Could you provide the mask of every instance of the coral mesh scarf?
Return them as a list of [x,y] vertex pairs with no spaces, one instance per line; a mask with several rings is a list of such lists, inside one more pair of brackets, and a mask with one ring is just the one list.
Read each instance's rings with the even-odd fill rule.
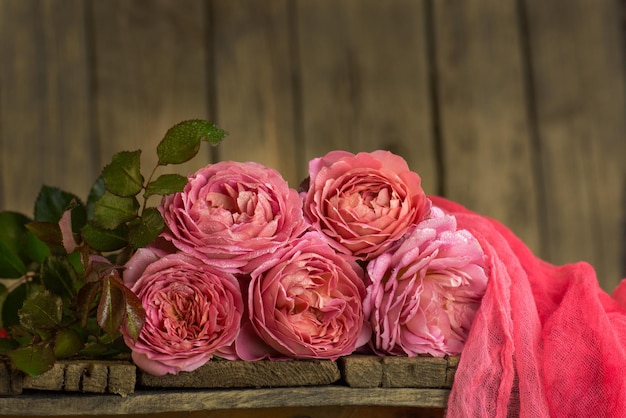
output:
[[626,302],[626,284],[619,285],[612,297],[600,289],[593,268],[584,262],[559,266],[552,265],[538,258],[509,230],[494,220],[473,213],[459,205],[439,197],[431,197],[434,204],[457,217],[458,227],[471,231],[480,242],[489,260],[490,275],[487,289],[464,348],[448,403],[447,417],[626,417]]

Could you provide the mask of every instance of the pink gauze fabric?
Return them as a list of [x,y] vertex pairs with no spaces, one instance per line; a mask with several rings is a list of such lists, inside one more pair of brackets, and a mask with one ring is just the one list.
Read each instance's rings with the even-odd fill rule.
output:
[[610,296],[600,288],[593,268],[585,262],[556,266],[537,258],[519,238],[497,221],[479,215],[443,198],[431,197],[434,205],[457,217],[458,227],[469,230],[480,242],[488,258],[489,282],[462,353],[448,402],[447,417],[626,417],[626,285],[624,280]]

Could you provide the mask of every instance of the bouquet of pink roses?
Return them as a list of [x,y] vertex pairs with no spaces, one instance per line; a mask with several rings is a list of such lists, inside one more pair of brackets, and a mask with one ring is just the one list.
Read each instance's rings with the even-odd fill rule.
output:
[[146,312],[146,322],[136,342],[124,333],[137,365],[154,374],[190,372],[214,356],[244,360],[296,358],[334,359],[358,351],[372,351],[381,355],[442,355],[460,353],[487,282],[482,248],[469,232],[457,229],[454,217],[433,206],[420,185],[420,177],[409,169],[403,158],[385,151],[355,154],[336,150],[309,163],[309,177],[299,193],[289,187],[277,171],[253,162],[222,162],[206,166],[191,176],[183,191],[164,198],[160,209],[166,228],[155,242],[137,252],[125,265],[124,282],[139,297]]
[[[10,292],[2,312],[10,338],[0,339],[0,346],[21,370],[34,375],[47,370],[55,359],[77,355],[105,355],[118,341],[131,350],[135,364],[154,375],[194,370],[214,357],[234,360],[285,359],[336,359],[354,352],[409,356],[460,354],[487,284],[486,258],[478,241],[466,230],[458,229],[455,218],[434,206],[421,188],[421,179],[401,157],[386,151],[354,154],[337,150],[309,162],[309,176],[296,191],[276,171],[259,163],[226,161],[203,167],[188,177],[167,174],[145,181],[139,169],[139,151],[117,153],[92,190],[93,200],[84,205],[75,196],[45,188],[37,201],[35,219],[19,218],[5,255],[0,255],[0,275],[17,279],[18,291]],[[218,144],[226,133],[205,121],[188,121],[171,128],[157,148],[158,166],[185,162],[196,154],[202,138]],[[163,195],[158,207],[147,207],[145,200],[152,195]],[[53,311],[49,316],[40,316],[42,306]],[[135,196],[144,192],[143,207]],[[28,263],[22,263],[22,253],[28,254]],[[62,202],[50,208],[49,201]],[[37,243],[22,247],[21,242]]]

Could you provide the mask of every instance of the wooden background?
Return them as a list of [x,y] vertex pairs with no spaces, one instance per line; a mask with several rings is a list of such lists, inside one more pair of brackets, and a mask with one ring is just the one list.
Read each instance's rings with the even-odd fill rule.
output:
[[508,225],[538,254],[556,264],[586,259],[596,267],[603,288],[611,290],[624,275],[626,123],[623,6],[619,0],[47,0],[0,0],[0,208],[31,213],[34,197],[42,184],[55,185],[84,197],[101,168],[116,151],[143,148],[146,172],[155,164],[154,146],[171,125],[188,118],[209,118],[231,133],[219,148],[202,147],[202,158],[185,167],[183,175],[213,160],[256,160],[278,169],[295,188],[305,175],[307,161],[337,147],[355,152],[385,148],[403,156],[422,177],[426,192],[441,194]]

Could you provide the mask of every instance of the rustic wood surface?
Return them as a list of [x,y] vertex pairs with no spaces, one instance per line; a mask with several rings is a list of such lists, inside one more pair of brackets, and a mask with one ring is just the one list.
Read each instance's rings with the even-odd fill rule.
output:
[[0,412],[9,415],[54,415],[147,414],[169,412],[227,409],[291,407],[348,406],[397,406],[435,408],[444,408],[450,389],[396,388],[385,389],[381,388],[353,388],[342,386],[313,386],[307,387],[245,389],[186,390],[168,390],[138,391],[125,397],[114,395],[103,395],[83,393],[70,393],[60,396],[52,392],[36,392],[8,398],[0,396]]
[[540,216],[538,205],[537,174],[532,166],[535,156],[531,133],[527,118],[526,90],[523,59],[519,47],[521,41],[515,0],[480,0],[470,2],[434,1],[434,40],[436,47],[436,72],[440,95],[439,108],[445,175],[443,187],[444,194],[451,196],[477,211],[502,220],[532,248],[540,249],[541,233],[538,223]]
[[[152,418],[379,418],[383,417],[390,418],[445,418],[445,409],[439,408],[399,407],[377,406],[321,406],[319,407],[290,407],[268,408],[239,409],[173,412],[148,414]],[[124,418],[145,418],[147,414],[125,414]],[[99,418],[108,418],[119,417],[119,415],[99,414]],[[16,418],[24,415],[2,415],[6,418]],[[83,417],[86,415],[82,414],[76,417]]]
[[[205,8],[203,3],[195,0],[151,0],[147,9],[145,2],[114,0],[102,2],[87,2],[90,7],[88,16],[93,44],[89,73],[96,90],[93,100],[94,114],[91,120],[93,132],[92,141],[97,144],[98,170],[109,162],[113,153],[123,150],[142,149],[142,168],[146,176],[157,162],[155,147],[169,127],[185,119],[208,118],[209,102],[208,78],[206,72],[206,43]],[[185,164],[175,171],[185,174],[195,171],[200,165],[208,163],[210,151],[204,146],[197,162]]]
[[623,5],[619,0],[495,1],[370,0],[272,1],[232,0],[156,0],[147,4],[140,0],[3,0],[0,4],[0,208],[32,213],[33,200],[42,184],[58,186],[83,197],[113,152],[143,148],[144,170],[150,170],[155,158],[153,148],[169,126],[188,118],[210,118],[232,134],[220,148],[203,147],[200,159],[180,169],[185,174],[218,159],[255,160],[277,168],[295,188],[306,174],[307,161],[337,147],[354,152],[385,148],[402,155],[422,177],[426,191],[446,196],[506,224],[543,257],[555,264],[583,260],[595,265],[603,288],[611,291],[624,274],[625,131]]
[[330,361],[261,361],[255,362],[233,361],[217,361],[209,362],[192,372],[182,372],[177,375],[155,376],[139,371],[138,384],[145,387],[192,388],[220,388],[273,387],[328,385],[336,382],[342,377],[336,362]]
[[[288,407],[220,410],[190,411],[148,414],[152,418],[379,418],[383,417],[390,418],[444,418],[446,409],[440,408],[400,407],[378,406],[321,406],[319,407]],[[124,418],[146,418],[147,414],[125,414]],[[97,415],[101,418],[117,417],[120,415]],[[17,417],[21,415],[7,415],[6,418]]]
[[377,387],[388,388],[412,387],[433,388],[443,387],[451,388],[455,371],[458,365],[459,356],[442,358],[428,357],[416,357],[412,358],[400,357],[385,357],[358,355],[353,355],[339,359],[339,364],[345,381],[350,387],[367,388],[373,388]]
[[[353,152],[387,149],[403,156],[414,170],[422,177],[424,189],[430,193],[438,193],[437,167],[429,74],[430,67],[426,24],[428,17],[422,1],[390,0],[383,5],[377,0],[354,0],[344,1],[324,0],[312,2],[303,1],[295,2],[295,18],[298,41],[295,58],[300,66],[297,74],[301,131],[297,132],[296,140],[303,146],[305,162],[335,149],[346,149]],[[306,164],[303,160],[300,166],[306,170]]]
[[[442,409],[445,405],[459,357],[440,358],[424,357],[410,358],[354,355],[342,358],[338,362],[306,360],[271,362],[214,361],[208,363],[195,371],[176,375],[153,376],[136,369],[134,365],[124,362],[100,361],[60,361],[49,371],[37,377],[19,375],[4,363],[0,363],[0,411],[4,414],[70,416],[85,411],[89,414],[175,413],[181,411],[272,408],[335,407],[339,417],[349,413],[340,409],[350,406],[375,406]],[[73,396],[77,392],[83,393],[80,397]]]
[[[544,232],[542,239],[545,246],[542,250],[547,258],[562,262],[581,259],[592,261],[598,272],[601,283],[610,283],[612,277],[620,277],[626,264],[622,258],[622,270],[614,271],[610,260],[620,259],[626,252],[626,178],[625,174],[626,132],[624,121],[624,38],[619,26],[612,24],[616,16],[624,16],[618,1],[568,0],[548,1],[530,0],[526,2],[529,49],[532,53],[531,66],[534,100],[533,114],[539,150],[538,170],[541,174],[542,216],[540,226]],[[612,241],[616,235],[621,241]]]
[[8,362],[0,361],[0,396],[7,395],[20,395],[25,390],[35,390],[96,393],[107,393],[125,396],[134,392],[136,384],[136,365],[127,362],[113,361],[62,360],[55,363],[51,370],[35,377],[28,376],[21,373],[9,366]]

